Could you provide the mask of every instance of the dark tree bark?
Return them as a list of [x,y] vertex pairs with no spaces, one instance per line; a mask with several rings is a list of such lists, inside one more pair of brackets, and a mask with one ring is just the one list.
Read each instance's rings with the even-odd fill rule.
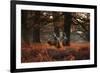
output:
[[87,40],[90,41],[90,28],[88,24],[88,26],[87,36]]
[[33,17],[34,19],[33,32],[33,42],[40,42],[40,12],[35,11],[37,12],[35,12],[35,17]]
[[28,35],[27,26],[27,21],[26,23],[27,19],[28,11],[24,10],[22,10],[21,13],[21,21],[22,19],[21,24],[21,37],[24,41],[29,42],[27,35]]
[[58,25],[57,22],[59,22],[59,14],[55,12],[54,14],[53,12],[53,16],[54,20],[53,18],[54,30],[55,34],[56,32],[57,37],[59,37],[59,27],[56,26]]
[[66,41],[65,45],[70,45],[70,29],[72,22],[72,16],[70,12],[64,12],[64,31],[67,37],[67,41]]

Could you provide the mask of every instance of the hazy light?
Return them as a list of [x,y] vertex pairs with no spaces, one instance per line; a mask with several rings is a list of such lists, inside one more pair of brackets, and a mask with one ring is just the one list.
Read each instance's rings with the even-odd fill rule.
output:
[[46,15],[48,13],[44,12],[43,11],[43,15]]
[[50,19],[53,19],[53,16],[50,16]]

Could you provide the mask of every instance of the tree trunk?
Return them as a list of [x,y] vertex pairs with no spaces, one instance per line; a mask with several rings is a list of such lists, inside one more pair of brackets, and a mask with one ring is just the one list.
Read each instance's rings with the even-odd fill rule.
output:
[[65,45],[70,45],[70,30],[72,22],[72,17],[70,12],[64,12],[64,31],[67,37],[67,42],[66,40]]
[[40,42],[40,12],[37,12],[36,10],[35,14],[34,21],[33,34],[33,42]]
[[28,17],[27,19],[28,13],[28,11],[24,10],[22,10],[21,13],[21,21],[22,19],[21,26],[21,39],[24,40],[24,41],[29,43],[30,42],[28,37],[29,33],[29,31],[27,27],[28,24],[27,23],[28,19],[27,21]]

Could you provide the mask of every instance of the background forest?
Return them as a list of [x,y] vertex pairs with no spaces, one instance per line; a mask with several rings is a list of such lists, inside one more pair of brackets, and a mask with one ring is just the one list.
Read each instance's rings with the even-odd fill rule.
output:
[[77,12],[63,12],[45,11],[38,11],[26,10],[22,10],[21,13],[21,48],[22,48],[21,55],[21,61],[24,62],[35,62],[52,61],[56,61],[73,60],[82,60],[89,59],[90,57],[90,48],[89,44],[90,40],[90,15],[89,13]]

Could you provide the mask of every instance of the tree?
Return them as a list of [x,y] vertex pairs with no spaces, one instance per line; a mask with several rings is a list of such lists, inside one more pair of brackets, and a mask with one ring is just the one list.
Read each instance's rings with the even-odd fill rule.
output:
[[21,13],[21,21],[22,19],[21,24],[21,33],[22,41],[24,41],[29,43],[33,42],[31,41],[32,37],[29,36],[32,35],[32,26],[33,22],[31,18],[32,17],[31,12],[32,11],[26,10],[22,10]]
[[90,22],[90,14],[88,13],[76,12],[78,13],[73,13],[72,17],[73,15],[73,24],[76,24],[77,28],[76,27],[77,31],[81,31],[83,34],[83,35],[81,33],[80,37],[82,35],[82,36],[85,40],[89,41],[90,39],[90,24],[89,26]]
[[67,42],[66,40],[65,45],[70,45],[70,30],[72,22],[72,16],[70,12],[64,12],[64,31],[67,37]]
[[41,15],[40,11],[36,11],[35,14],[35,16],[33,18],[34,23],[33,28],[33,42],[40,42],[40,15]]

